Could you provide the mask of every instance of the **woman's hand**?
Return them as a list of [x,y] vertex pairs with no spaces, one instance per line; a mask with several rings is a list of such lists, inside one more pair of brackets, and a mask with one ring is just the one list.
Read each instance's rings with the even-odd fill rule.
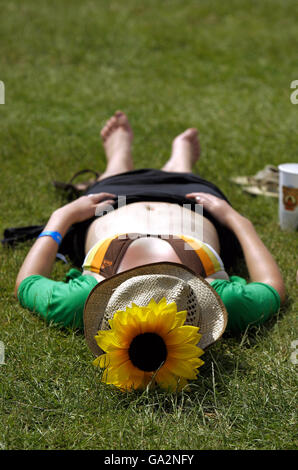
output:
[[248,270],[250,275],[251,281],[271,285],[279,293],[282,303],[285,298],[285,289],[282,277],[278,267],[274,259],[259,237],[250,221],[235,210],[224,200],[210,194],[198,192],[186,194],[187,198],[195,198],[197,203],[200,204],[221,223],[233,231],[241,246],[245,259]]
[[[72,224],[84,221],[94,216],[96,211],[98,213],[105,210],[114,202],[112,198],[117,197],[113,194],[107,193],[100,193],[81,197],[74,201],[54,211],[45,227],[44,231],[58,231],[64,237],[67,231]],[[22,265],[17,277],[15,288],[15,295],[17,296],[18,287],[25,278],[32,275],[39,275],[49,277],[55,260],[58,248],[58,244],[49,236],[45,236],[37,239],[32,247]]]
[[108,206],[114,203],[115,194],[108,193],[102,192],[103,193],[92,194],[80,197],[74,201],[63,206],[55,211],[61,215],[69,220],[70,224],[81,222],[93,217],[97,213],[104,211]]
[[198,204],[202,204],[204,209],[205,209],[217,220],[223,225],[230,227],[234,219],[238,217],[242,217],[236,210],[231,207],[231,205],[224,200],[208,193],[198,192],[195,192],[184,195],[188,198],[194,198]]

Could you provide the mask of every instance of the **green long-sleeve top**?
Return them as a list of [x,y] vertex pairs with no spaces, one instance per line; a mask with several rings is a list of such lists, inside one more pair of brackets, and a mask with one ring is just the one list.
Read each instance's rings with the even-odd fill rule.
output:
[[[48,322],[53,322],[65,326],[84,329],[83,316],[84,304],[90,292],[98,282],[93,276],[82,274],[78,269],[70,269],[63,281],[55,281],[40,275],[32,275],[24,279],[21,283],[18,290],[18,298],[22,306],[36,313]],[[237,276],[231,276],[229,281],[216,279],[210,283],[222,300],[228,313],[228,322],[226,331],[237,333],[243,331],[250,325],[259,325],[265,322],[280,309],[280,298],[278,293],[272,286],[258,282],[247,283],[245,279]]]

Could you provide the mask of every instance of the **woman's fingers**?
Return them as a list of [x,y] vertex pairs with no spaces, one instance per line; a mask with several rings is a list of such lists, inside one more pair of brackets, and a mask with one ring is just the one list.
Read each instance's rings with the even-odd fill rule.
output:
[[205,201],[210,200],[210,195],[212,199],[212,197],[211,195],[207,193],[198,192],[194,193],[189,193],[184,196],[188,198],[196,199],[196,201],[201,202]]
[[197,196],[196,195],[199,193],[187,193],[189,194],[185,194],[185,197],[189,198],[193,198]]
[[94,202],[98,202],[106,198],[115,198],[116,196],[116,195],[111,193],[105,192],[100,192],[102,193],[90,194],[87,196],[92,199]]
[[206,195],[206,196],[210,195],[210,193],[202,192],[191,192],[193,193],[188,193],[187,192],[186,197],[194,197],[198,195]]
[[188,198],[195,198],[206,194],[207,193],[194,192],[193,193],[189,193],[185,195]]
[[106,200],[104,201],[99,203],[95,205],[95,215],[98,216],[102,216],[104,212],[109,212],[113,210],[114,210],[113,204],[116,202],[113,200]]
[[96,207],[102,207],[106,205],[114,204],[116,202],[112,199],[108,199],[108,200],[103,201],[96,204]]

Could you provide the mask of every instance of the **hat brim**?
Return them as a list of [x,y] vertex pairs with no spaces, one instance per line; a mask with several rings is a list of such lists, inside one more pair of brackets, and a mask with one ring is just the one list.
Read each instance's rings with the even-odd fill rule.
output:
[[140,266],[118,273],[98,283],[89,294],[85,303],[84,312],[84,331],[87,344],[91,351],[97,356],[101,355],[103,352],[96,343],[95,337],[100,329],[108,302],[114,290],[125,281],[131,277],[152,274],[165,274],[177,277],[189,283],[199,301],[204,298],[199,322],[200,332],[202,335],[199,346],[204,349],[219,339],[226,328],[228,315],[224,305],[221,299],[217,293],[205,279],[193,272],[190,268],[178,263],[166,262],[160,263],[153,263]]

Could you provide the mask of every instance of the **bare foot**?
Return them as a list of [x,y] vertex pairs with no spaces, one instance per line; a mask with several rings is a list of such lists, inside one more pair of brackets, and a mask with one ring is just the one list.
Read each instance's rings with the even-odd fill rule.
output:
[[106,173],[111,173],[113,174],[125,171],[129,171],[133,169],[133,164],[131,150],[133,137],[133,133],[127,117],[123,112],[117,111],[107,122],[101,131],[101,136],[108,162]]
[[162,170],[166,171],[179,172],[191,172],[192,168],[195,163],[199,158],[200,152],[200,145],[198,137],[198,132],[196,128],[189,128],[181,134],[177,136],[174,140],[172,144],[172,150],[171,157],[162,169]]

